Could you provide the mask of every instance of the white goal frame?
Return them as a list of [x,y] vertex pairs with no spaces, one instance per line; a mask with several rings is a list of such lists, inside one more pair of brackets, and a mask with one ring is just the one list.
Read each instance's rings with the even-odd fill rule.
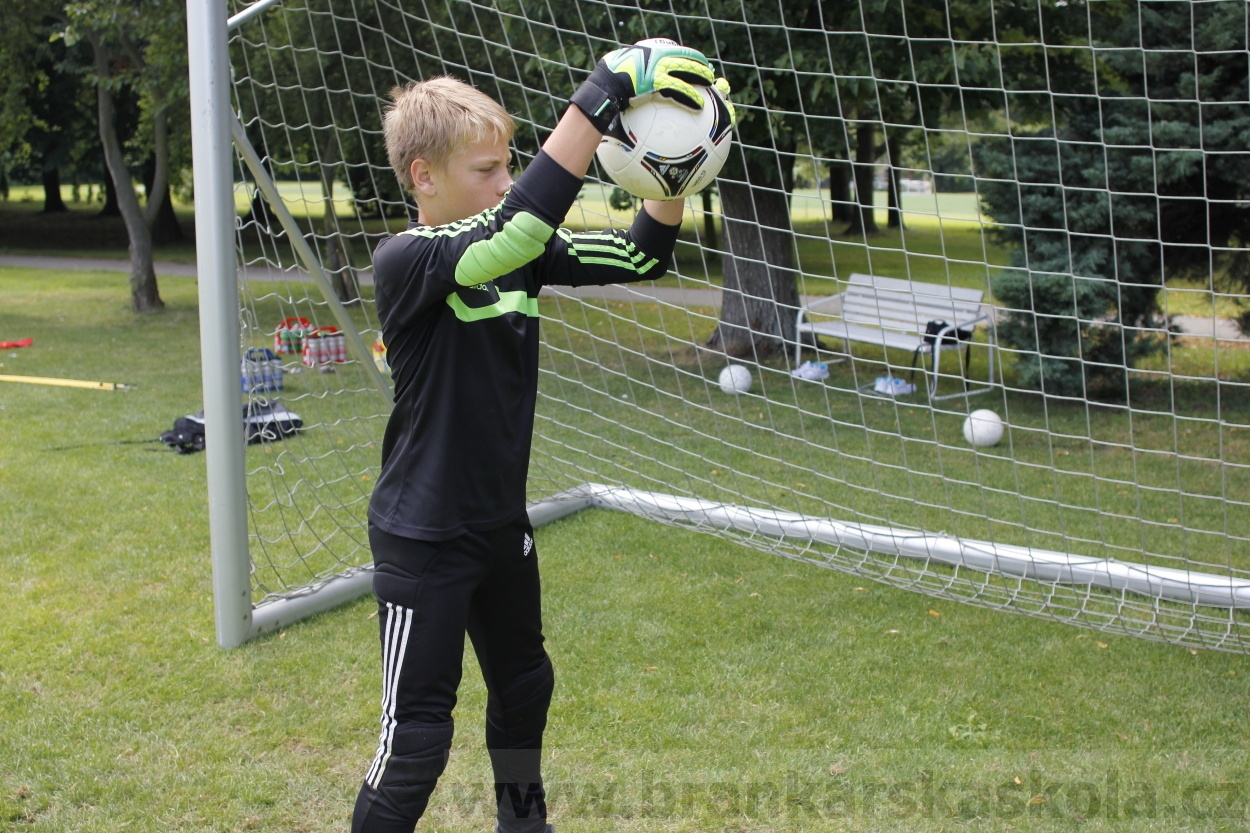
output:
[[[758,549],[932,595],[1086,626],[1121,630],[1149,638],[1250,653],[1250,578],[1244,569],[1228,575],[1191,570],[1188,558],[1178,568],[928,532],[896,525],[888,517],[875,524],[705,499],[688,484],[684,495],[581,481],[601,476],[591,462],[528,508],[535,527],[588,507],[609,508],[664,523],[711,532]],[[242,164],[314,286],[321,304],[345,336],[348,359],[364,371],[366,395],[377,393],[383,415],[391,408],[392,390],[338,296],[316,251],[308,244],[235,110],[229,40],[231,30],[251,21],[283,0],[260,0],[229,18],[227,0],[187,0],[187,11],[198,283],[210,533],[216,637],[220,647],[232,647],[370,592],[373,568],[342,560],[299,587],[254,591],[245,436],[238,423],[245,403],[240,380],[242,326],[240,312],[241,269],[235,250],[239,220],[235,202],[235,177]],[[1160,604],[1211,608],[1215,613],[1163,616]],[[1195,623],[1219,625],[1210,635],[1201,631]],[[1121,619],[1119,605],[1139,615]],[[585,437],[597,444],[603,435],[591,432]],[[710,384],[710,380],[690,378],[690,385]],[[255,601],[256,592],[268,592],[263,601]],[[987,581],[968,581],[965,572]]]

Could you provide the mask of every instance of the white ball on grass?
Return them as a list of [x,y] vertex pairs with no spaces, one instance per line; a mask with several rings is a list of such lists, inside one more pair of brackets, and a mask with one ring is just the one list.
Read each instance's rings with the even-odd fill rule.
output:
[[730,394],[744,393],[750,390],[753,380],[752,375],[748,369],[741,365],[728,365],[719,375],[719,384],[723,392]]
[[986,409],[979,409],[971,413],[965,420],[963,424],[963,434],[968,443],[976,447],[987,447],[996,445],[1002,439],[1004,432],[1004,424],[996,412]]

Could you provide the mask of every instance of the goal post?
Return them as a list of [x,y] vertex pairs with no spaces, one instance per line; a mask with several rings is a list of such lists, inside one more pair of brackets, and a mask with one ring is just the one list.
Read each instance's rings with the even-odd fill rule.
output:
[[213,593],[217,642],[223,647],[235,647],[250,638],[252,609],[244,460],[244,435],[236,426],[243,408],[239,374],[239,303],[234,232],[236,217],[233,195],[233,153],[231,145],[231,89],[225,0],[189,0],[187,7],[188,49],[196,224],[196,244],[206,449],[209,522],[213,572]]
[[[664,35],[703,49],[734,85],[739,118],[732,157],[714,191],[689,201],[672,272],[654,285],[543,289],[538,406],[527,496],[535,525],[590,506],[624,512],[936,597],[1177,644],[1250,652],[1250,342],[1232,322],[1245,311],[1242,166],[1250,153],[1227,139],[1250,122],[1250,97],[1232,81],[1250,65],[1243,3],[1171,4],[1146,0],[1099,4],[946,0],[944,17],[923,2],[758,4],[745,0],[674,0],[661,9],[588,0],[460,0],[412,7],[368,0],[188,0],[188,15],[208,486],[218,644],[232,646],[370,590],[366,513],[391,397],[374,301],[370,255],[379,240],[402,229],[414,209],[393,179],[380,135],[390,88],[443,73],[461,77],[501,101],[517,120],[516,158],[531,159],[572,91],[607,47]],[[571,232],[629,224],[638,205],[593,169],[566,223]],[[970,446],[962,426],[974,408],[994,410],[1006,429],[998,445]],[[243,434],[239,419],[279,405],[300,419],[299,431]],[[723,389],[718,377],[731,364],[750,386]]]

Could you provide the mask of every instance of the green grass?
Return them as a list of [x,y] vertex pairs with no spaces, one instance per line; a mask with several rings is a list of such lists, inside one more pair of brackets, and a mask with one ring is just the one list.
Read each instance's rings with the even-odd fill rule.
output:
[[1218,292],[1212,291],[1212,287],[1191,279],[1178,279],[1169,282],[1165,290],[1165,296],[1160,299],[1160,308],[1169,315],[1188,315],[1205,318],[1215,317],[1226,318],[1236,318],[1246,312],[1248,299],[1244,294],[1240,294],[1225,288]]
[[[547,741],[554,816],[562,831],[665,833],[716,831],[1156,831],[1244,829],[1250,806],[1250,692],[1245,658],[1102,634],[934,599],[618,514],[592,510],[539,530],[548,642],[559,678]],[[379,675],[375,606],[363,599],[227,653],[214,646],[203,455],[182,457],[148,441],[200,402],[195,287],[190,279],[163,279],[164,314],[130,314],[124,275],[0,269],[0,338],[35,337],[35,346],[0,354],[0,373],[127,381],[138,390],[107,392],[0,383],[0,514],[6,599],[0,628],[0,829],[18,831],[315,831],[345,829],[354,793],[375,746]],[[489,830],[481,679],[471,669],[462,687],[456,748],[424,829],[461,833]],[[858,415],[838,410],[847,430],[885,414],[874,405]],[[630,464],[628,449],[591,449]],[[1244,446],[1234,445],[1228,459],[1247,459]],[[925,423],[945,433],[947,415]]]
[[[1223,535],[1250,537],[1238,511],[1225,511],[1225,501],[1250,501],[1246,483],[1227,465],[1250,458],[1250,405],[1243,380],[1250,378],[1250,351],[1202,351],[1178,345],[1171,357],[1173,376],[1152,372],[1135,373],[1128,401],[1112,398],[1065,404],[1011,389],[968,400],[949,400],[931,407],[922,395],[891,402],[862,398],[855,389],[888,370],[905,376],[910,355],[856,347],[853,361],[833,365],[826,384],[795,384],[780,361],[758,368],[752,397],[726,397],[710,381],[723,366],[723,358],[688,347],[705,341],[716,322],[714,311],[611,303],[559,312],[554,302],[544,308],[547,356],[564,379],[546,378],[552,401],[538,446],[539,458],[576,481],[583,455],[595,458],[600,471],[645,489],[648,483],[688,482],[710,498],[755,502],[840,518],[891,522],[977,538],[1104,556],[1103,545],[1166,556],[1186,552],[1195,560],[1250,569],[1250,550]],[[976,454],[961,439],[962,422],[969,408],[998,410],[1012,426],[1006,443]],[[985,352],[976,350],[970,376],[986,379]],[[1193,535],[1204,529],[1219,536],[1218,544],[1199,546]],[[597,437],[609,438],[615,445],[600,450]],[[941,390],[951,392],[957,383],[948,377]]]

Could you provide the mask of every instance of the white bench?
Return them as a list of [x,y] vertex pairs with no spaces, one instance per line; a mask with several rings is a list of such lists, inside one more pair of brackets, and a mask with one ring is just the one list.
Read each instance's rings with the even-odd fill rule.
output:
[[[931,374],[920,360],[928,381],[929,399],[934,400],[964,397],[992,390],[994,377],[995,336],[992,310],[982,303],[983,291],[852,273],[844,292],[834,296],[808,299],[797,312],[795,364],[799,362],[803,333],[840,339],[844,342],[844,351],[849,357],[851,341],[912,352],[914,359],[929,354],[933,357]],[[989,384],[969,389],[966,379],[968,357],[959,352],[960,347],[971,349],[972,339],[960,340],[956,330],[971,331],[983,324],[988,325]],[[941,353],[955,350],[965,372],[964,392],[937,396]],[[930,321],[946,321],[947,326],[926,341],[926,329]],[[860,390],[873,390],[870,383]]]

